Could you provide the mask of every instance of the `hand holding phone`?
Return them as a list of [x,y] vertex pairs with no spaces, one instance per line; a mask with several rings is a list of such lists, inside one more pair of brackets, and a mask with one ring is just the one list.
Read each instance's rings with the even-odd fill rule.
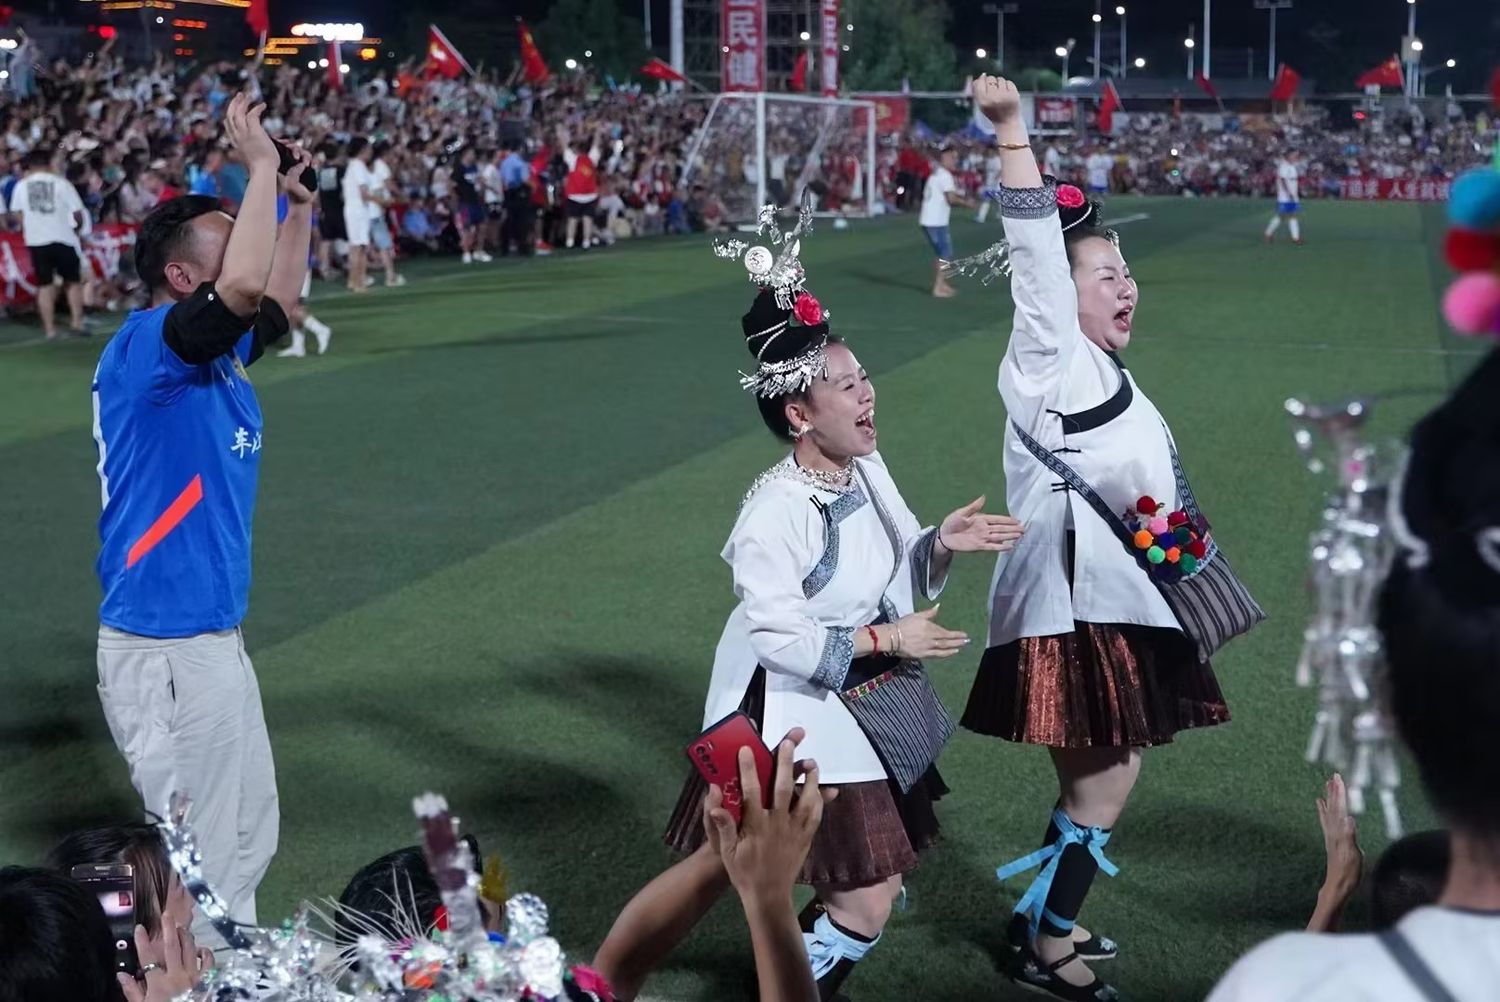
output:
[[82,864],[71,868],[72,878],[96,894],[107,921],[115,948],[116,970],[134,977],[139,970],[139,961],[134,935],[136,927],[133,866],[126,864]]
[[723,807],[738,825],[743,812],[743,790],[740,777],[738,757],[740,748],[749,748],[753,757],[763,807],[770,807],[774,764],[771,754],[761,739],[754,723],[744,712],[736,711],[711,726],[686,748],[686,754],[709,786],[719,786],[723,792]]
[[[281,140],[273,138],[272,141],[278,153],[280,160],[278,173],[285,175],[299,164],[298,156],[290,146]],[[310,192],[316,193],[318,189],[317,175],[313,168],[305,167],[297,180]]]

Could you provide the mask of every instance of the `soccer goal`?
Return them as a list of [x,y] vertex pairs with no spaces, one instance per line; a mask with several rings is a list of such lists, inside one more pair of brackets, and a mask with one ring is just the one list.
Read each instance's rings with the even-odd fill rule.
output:
[[700,185],[720,198],[731,221],[753,221],[762,205],[796,206],[808,192],[817,215],[869,216],[875,214],[876,116],[874,102],[794,95],[755,93],[726,93],[715,96],[702,125],[690,144],[682,182],[687,190]]

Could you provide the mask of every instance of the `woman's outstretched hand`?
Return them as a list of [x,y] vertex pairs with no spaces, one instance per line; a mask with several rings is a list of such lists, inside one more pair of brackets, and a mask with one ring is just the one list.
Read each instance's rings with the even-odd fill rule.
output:
[[947,550],[954,552],[1009,551],[1024,532],[1024,528],[1018,520],[1008,515],[993,515],[984,513],[982,509],[986,499],[981,496],[972,502],[948,515],[940,526],[938,541]]

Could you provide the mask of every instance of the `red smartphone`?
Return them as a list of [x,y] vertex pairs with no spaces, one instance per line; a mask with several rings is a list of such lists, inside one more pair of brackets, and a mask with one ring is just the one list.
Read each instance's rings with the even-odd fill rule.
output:
[[95,893],[108,922],[115,948],[116,970],[135,976],[140,969],[134,941],[135,913],[133,865],[125,864],[82,864],[72,868],[71,877],[87,889]]
[[686,748],[687,755],[707,783],[720,786],[723,792],[723,806],[737,824],[741,821],[743,798],[737,757],[741,747],[750,747],[754,756],[756,773],[760,783],[762,806],[770,808],[774,773],[774,759],[762,740],[752,719],[742,711],[736,711],[709,727]]

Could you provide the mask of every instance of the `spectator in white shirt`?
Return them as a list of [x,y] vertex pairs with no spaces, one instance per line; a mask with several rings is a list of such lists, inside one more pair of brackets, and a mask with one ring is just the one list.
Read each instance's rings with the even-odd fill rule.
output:
[[935,253],[933,296],[940,298],[951,298],[957,291],[948,283],[943,274],[943,264],[952,259],[953,251],[949,225],[952,205],[972,205],[958,191],[952,171],[956,165],[957,157],[955,149],[945,145],[939,152],[938,162],[925,182],[919,218],[920,225]]
[[1394,491],[1393,528],[1401,549],[1380,594],[1378,619],[1388,666],[1386,697],[1399,734],[1411,754],[1430,802],[1448,823],[1450,860],[1443,890],[1435,905],[1415,908],[1385,933],[1360,935],[1285,934],[1262,945],[1237,962],[1213,992],[1209,1002],[1432,1002],[1495,999],[1500,981],[1500,756],[1495,753],[1494,736],[1500,728],[1500,482],[1493,472],[1500,469],[1500,350],[1492,350],[1452,396],[1416,427],[1408,466]]
[[342,182],[342,188],[346,237],[349,247],[349,292],[366,293],[367,250],[371,240],[371,209],[374,181],[370,166],[374,151],[366,138],[354,137],[348,145],[348,164]]
[[85,335],[79,234],[89,221],[82,200],[72,184],[51,170],[49,155],[43,151],[32,151],[24,160],[25,175],[15,184],[8,206],[13,223],[18,219],[37,279],[36,299],[46,338],[50,342],[58,337],[55,322],[57,291],[54,279],[61,278],[68,302],[72,333]]

